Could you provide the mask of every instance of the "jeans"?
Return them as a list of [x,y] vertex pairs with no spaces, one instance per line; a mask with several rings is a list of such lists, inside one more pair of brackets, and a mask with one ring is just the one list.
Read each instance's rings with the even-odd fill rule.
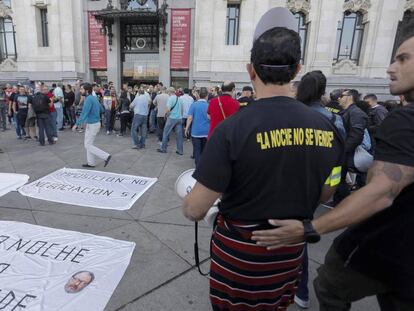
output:
[[301,277],[296,294],[301,300],[309,300],[308,277],[309,279],[308,270],[308,257],[307,244],[305,244],[304,248],[304,252],[302,266],[302,272]]
[[53,139],[53,134],[50,122],[49,117],[45,117],[47,118],[37,118],[37,123],[39,130],[39,143],[42,145],[46,144],[45,143],[45,131],[46,133],[47,138],[49,142],[49,143],[53,142],[52,137]]
[[57,128],[59,129],[63,128],[63,117],[64,119],[63,109],[62,107],[56,106],[56,104],[55,103],[55,107],[57,115],[56,120],[57,124]]
[[196,167],[197,167],[201,157],[201,155],[205,146],[207,142],[207,137],[200,137],[202,138],[196,137],[192,137],[193,153]]
[[57,113],[55,110],[54,112],[50,112],[49,116],[50,126],[51,124],[52,133],[53,137],[58,137],[57,130]]
[[18,112],[15,112],[13,117],[15,125],[16,135],[19,137],[23,136],[22,135],[22,134],[25,135],[24,131],[20,125],[18,121]]
[[0,113],[1,127],[5,130],[6,130],[7,120],[7,114],[8,108],[5,102],[1,103],[0,104]]
[[149,128],[150,132],[154,132],[157,129],[156,124],[156,115],[157,113],[155,109],[153,109],[150,111],[149,118]]
[[75,109],[76,109],[73,105],[70,107],[66,108],[66,113],[68,120],[69,123],[72,128],[76,123],[76,114]]
[[[347,311],[351,309],[351,303],[366,297],[376,295],[381,311],[410,311],[414,310],[414,298],[406,299],[399,297],[392,287],[382,282],[357,271],[346,265],[343,259],[336,251],[332,245],[325,258],[324,264],[318,268],[318,275],[314,282],[314,286],[317,297],[319,301],[320,311]],[[376,259],[372,258],[373,262]]]
[[100,122],[99,122],[91,124],[87,124],[85,133],[84,146],[87,152],[87,164],[92,165],[90,166],[95,166],[95,156],[96,156],[104,160],[106,160],[109,156],[109,154],[102,150],[94,146],[94,141],[96,137],[100,130]]
[[161,148],[162,152],[167,150],[168,138],[172,130],[174,130],[176,135],[177,148],[177,152],[181,154],[183,154],[183,144],[182,123],[182,119],[173,119],[169,117],[166,122],[163,133],[162,144]]
[[166,122],[164,117],[157,117],[157,135],[160,143],[161,141],[162,143],[163,133],[165,125]]
[[112,122],[112,110],[107,110],[106,108],[105,113],[105,127],[107,132],[109,131],[110,133],[113,129]]
[[[135,114],[134,117],[132,126],[131,131],[131,135],[133,143],[136,146],[143,148],[145,147],[145,141],[147,133],[147,116],[143,115]],[[137,130],[139,129],[140,139],[139,139]]]

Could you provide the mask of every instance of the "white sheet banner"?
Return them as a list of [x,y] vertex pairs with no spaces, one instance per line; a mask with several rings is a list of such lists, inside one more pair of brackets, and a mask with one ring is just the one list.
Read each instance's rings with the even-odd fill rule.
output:
[[139,197],[140,198],[157,180],[157,178],[152,178],[88,170],[63,168],[48,175],[34,182],[20,188],[19,192],[23,195],[39,199],[68,204],[105,209],[124,210],[130,209]]
[[0,221],[0,310],[5,311],[23,310],[34,311],[98,311],[104,309],[117,285],[120,281],[128,266],[136,243],[117,240],[110,238],[70,231],[55,229],[16,222]]
[[25,184],[26,184],[29,179],[28,175],[21,174],[7,173],[0,173],[0,197],[8,193],[8,192],[17,190],[17,189]]

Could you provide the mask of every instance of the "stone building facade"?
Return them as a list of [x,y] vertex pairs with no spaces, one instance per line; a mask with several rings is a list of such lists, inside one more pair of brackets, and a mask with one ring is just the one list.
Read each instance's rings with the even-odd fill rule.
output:
[[[271,7],[281,6],[289,8],[296,16],[303,44],[303,63],[302,74],[311,70],[322,70],[328,77],[329,88],[356,87],[363,93],[372,92],[385,96],[389,93],[386,70],[392,60],[400,25],[414,18],[414,0],[207,0],[0,0],[0,81],[57,81],[72,82],[78,79],[89,81],[113,81],[118,89],[124,83],[153,82],[160,81],[166,85],[185,86],[209,86],[216,85],[225,80],[233,80],[240,87],[249,83],[245,67],[249,60],[254,28],[261,15]],[[94,15],[99,24],[101,34],[90,35],[90,14]],[[94,50],[94,43],[103,41],[105,51]],[[93,56],[104,57],[103,65],[96,66]],[[183,38],[180,32],[188,32]]]

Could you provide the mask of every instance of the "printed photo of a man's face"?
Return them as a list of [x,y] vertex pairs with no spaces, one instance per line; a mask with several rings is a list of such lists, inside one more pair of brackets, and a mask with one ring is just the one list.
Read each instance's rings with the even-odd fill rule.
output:
[[81,291],[91,283],[94,279],[94,275],[92,272],[86,271],[81,271],[76,273],[68,280],[68,281],[65,285],[65,291],[68,293],[77,293]]

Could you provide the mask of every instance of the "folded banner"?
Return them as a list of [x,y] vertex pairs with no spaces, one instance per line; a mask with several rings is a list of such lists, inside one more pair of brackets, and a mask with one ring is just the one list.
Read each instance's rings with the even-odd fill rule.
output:
[[110,238],[70,231],[55,229],[16,222],[0,221],[0,310],[7,311],[17,310],[44,311],[103,310],[106,305],[128,266],[136,243],[117,240]]
[[8,193],[8,192],[17,190],[17,189],[25,184],[26,184],[29,179],[28,175],[21,174],[7,173],[0,173],[0,197]]
[[75,205],[105,209],[124,210],[130,209],[139,197],[141,197],[157,180],[157,178],[151,178],[98,171],[64,168],[47,175],[34,182],[20,188],[19,191],[22,195],[44,200]]

